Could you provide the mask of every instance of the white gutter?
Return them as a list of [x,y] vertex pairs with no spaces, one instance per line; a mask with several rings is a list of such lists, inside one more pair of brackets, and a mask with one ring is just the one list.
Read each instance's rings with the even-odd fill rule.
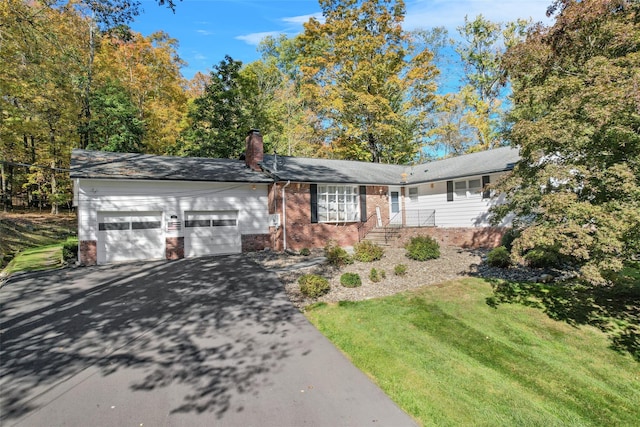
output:
[[283,216],[282,220],[283,234],[283,250],[286,251],[287,249],[287,244],[286,223],[286,205],[285,192],[285,188],[290,185],[291,181],[289,180],[282,188],[282,208]]

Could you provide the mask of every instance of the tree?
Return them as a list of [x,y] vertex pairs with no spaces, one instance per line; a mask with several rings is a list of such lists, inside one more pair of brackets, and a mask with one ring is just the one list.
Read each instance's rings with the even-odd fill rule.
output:
[[324,24],[313,18],[305,26],[304,32],[300,37],[300,55],[298,60],[303,80],[302,92],[319,118],[322,128],[322,138],[332,145],[333,151],[338,157],[376,162],[405,163],[414,159],[422,143],[420,131],[435,89],[434,78],[438,70],[431,64],[432,54],[427,50],[415,51],[410,35],[402,30],[405,9],[403,0],[321,0],[320,4],[325,20]]
[[530,31],[525,42],[511,47],[504,59],[513,85],[513,110],[510,114],[511,128],[508,134],[511,144],[520,148],[522,158],[512,174],[498,184],[497,190],[507,196],[507,204],[494,208],[494,223],[511,213],[515,215],[514,225],[523,229],[521,237],[514,242],[514,255],[520,257],[533,250],[555,254],[576,269],[581,279],[592,284],[610,283],[623,266],[640,252],[640,42],[640,3],[630,0],[556,0],[549,12],[556,13],[555,23],[550,27],[538,26]]
[[243,72],[249,81],[254,80],[258,81],[255,77],[268,74],[270,78],[261,78],[260,81],[272,83],[259,85],[263,97],[268,94],[268,107],[272,120],[268,130],[265,134],[265,144],[272,150],[285,155],[315,157],[324,155],[322,140],[318,138],[319,119],[316,113],[311,109],[312,105],[301,93],[302,76],[299,64],[300,51],[298,47],[300,42],[298,37],[288,38],[284,34],[276,38],[268,37],[263,40],[258,48],[262,55],[261,60],[247,66]]
[[90,128],[89,132],[92,136],[92,142],[87,148],[93,150],[120,152],[144,152],[143,137],[145,128],[144,123],[139,118],[139,113],[125,89],[118,82],[112,81],[101,87],[92,94],[91,103],[91,108],[94,113],[89,124]]
[[245,98],[243,98],[243,83],[240,73],[242,63],[227,55],[224,60],[214,67],[210,74],[210,83],[206,86],[204,95],[195,99],[188,114],[190,125],[182,134],[183,145],[178,148],[178,154],[189,156],[225,158],[238,158],[244,150],[244,142],[247,132],[251,127],[251,121],[247,111]]
[[502,144],[500,129],[503,117],[502,100],[505,95],[505,88],[507,84],[507,75],[502,63],[502,57],[506,49],[521,40],[529,23],[523,20],[505,24],[492,22],[478,14],[472,21],[465,16],[464,26],[458,27],[458,32],[462,37],[462,41],[458,42],[456,50],[460,56],[465,72],[463,79],[467,86],[462,89],[467,107],[467,123],[475,129],[477,142],[473,149],[489,149]]
[[112,35],[102,43],[96,59],[96,86],[110,86],[113,80],[118,80],[125,90],[138,113],[137,120],[146,123],[142,143],[145,152],[163,154],[176,144],[177,136],[182,129],[181,124],[185,114],[187,101],[184,87],[186,83],[180,73],[180,68],[184,63],[177,54],[177,41],[164,32],[155,32],[147,37],[129,30],[128,37],[123,38]]
[[441,95],[437,95],[434,101],[434,111],[431,116],[432,120],[432,127],[427,134],[430,139],[432,145],[436,150],[443,151],[446,156],[452,155],[453,156],[461,155],[468,151],[476,141],[476,129],[472,125],[474,118],[473,114],[469,109],[469,98],[475,98],[469,86],[465,86],[459,93],[452,93]]

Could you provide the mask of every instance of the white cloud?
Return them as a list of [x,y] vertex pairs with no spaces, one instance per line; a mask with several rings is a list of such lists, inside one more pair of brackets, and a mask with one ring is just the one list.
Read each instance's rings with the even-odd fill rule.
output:
[[201,35],[206,36],[214,35],[214,32],[207,30],[196,30],[197,33]]
[[291,17],[286,17],[282,18],[282,21],[289,24],[300,25],[300,26],[308,21],[312,18],[314,18],[320,22],[324,22],[324,18],[321,12],[316,12],[318,13],[297,16]]
[[250,45],[257,45],[266,37],[271,36],[275,37],[284,32],[282,31],[269,31],[265,32],[260,32],[252,33],[244,35],[236,36],[235,39],[243,41]]
[[464,22],[464,17],[467,16],[471,19],[480,14],[492,21],[504,22],[513,21],[519,18],[527,19],[531,18],[534,22],[541,21],[545,23],[550,23],[545,14],[547,7],[551,4],[551,0],[451,0],[447,1],[439,0],[415,0],[407,3],[407,10],[404,27],[407,31],[419,28],[431,28],[444,25],[452,34],[456,31],[456,27],[461,26]]
[[243,41],[250,45],[258,45],[262,39],[268,36],[273,36],[275,37],[281,34],[285,34],[288,36],[292,36],[302,31],[302,25],[312,18],[319,20],[320,22],[324,22],[324,18],[321,13],[319,13],[280,18],[280,21],[286,24],[286,27],[279,31],[271,31],[259,32],[236,36],[235,39]]

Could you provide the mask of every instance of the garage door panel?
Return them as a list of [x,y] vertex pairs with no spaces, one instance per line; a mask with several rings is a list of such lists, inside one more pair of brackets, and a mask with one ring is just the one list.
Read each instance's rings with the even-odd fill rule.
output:
[[162,228],[162,212],[149,212],[139,213],[135,212],[105,213],[98,214],[99,224],[99,231],[98,235],[99,245],[98,261],[103,263],[152,259],[163,259],[165,249],[164,234]]
[[185,256],[190,257],[222,254],[237,253],[241,252],[241,241],[237,219],[237,212],[231,211],[210,211],[206,212],[185,212]]

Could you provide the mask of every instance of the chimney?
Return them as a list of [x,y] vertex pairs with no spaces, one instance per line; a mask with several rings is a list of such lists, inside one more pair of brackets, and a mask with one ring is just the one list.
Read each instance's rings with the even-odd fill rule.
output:
[[245,161],[247,166],[256,171],[260,171],[261,169],[258,163],[262,162],[264,154],[263,141],[262,135],[261,135],[259,130],[253,128],[248,134],[246,140]]

